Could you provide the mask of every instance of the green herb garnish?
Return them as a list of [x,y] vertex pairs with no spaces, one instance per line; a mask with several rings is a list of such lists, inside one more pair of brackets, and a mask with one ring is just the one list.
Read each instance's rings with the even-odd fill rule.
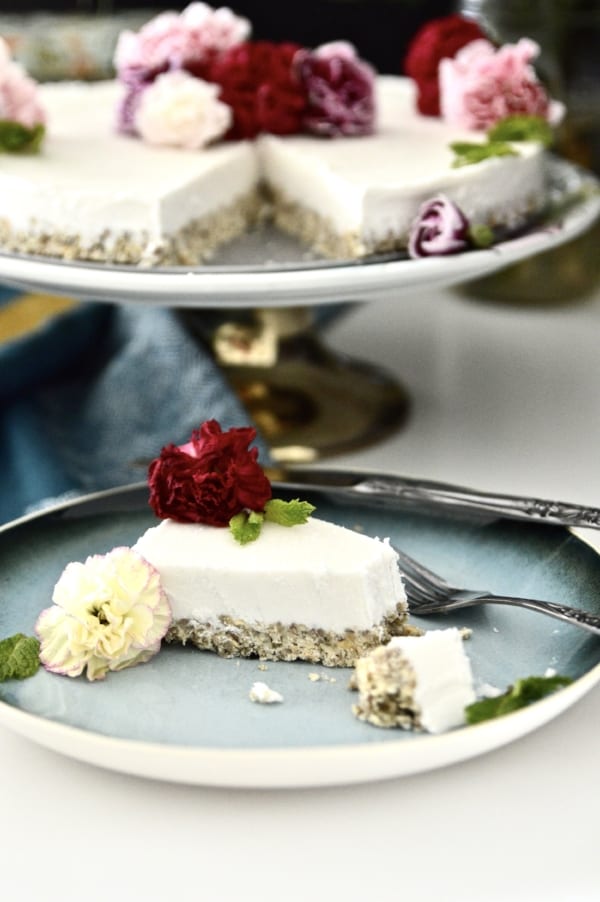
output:
[[304,524],[315,509],[310,503],[297,499],[287,502],[280,499],[271,499],[266,503],[264,512],[252,511],[242,511],[230,519],[229,526],[235,540],[242,544],[247,544],[254,541],[259,537],[264,521],[276,523],[282,526],[289,527]]
[[465,709],[466,720],[468,724],[474,724],[502,716],[539,700],[555,691],[572,683],[572,679],[568,676],[556,675],[550,677],[532,676],[518,680],[503,694],[492,698],[485,698],[475,702]]
[[32,128],[28,128],[17,122],[9,120],[0,120],[0,152],[17,153],[37,153],[40,149],[45,133],[45,126],[41,123]]
[[305,501],[301,501],[297,499],[287,502],[280,499],[272,499],[265,505],[265,518],[267,521],[274,522],[287,527],[304,524],[315,509],[313,505]]
[[264,514],[252,511],[243,511],[232,517],[229,523],[230,529],[236,541],[243,545],[254,541],[259,537],[264,519]]
[[487,134],[490,141],[529,141],[541,143],[546,147],[552,146],[553,140],[553,130],[544,117],[532,115],[513,115],[502,120],[488,130]]
[[39,654],[40,644],[37,638],[26,636],[20,632],[10,637],[0,640],[0,682],[11,679],[24,679],[34,675],[39,667]]
[[472,244],[478,248],[485,248],[490,247],[494,242],[495,238],[492,228],[484,224],[474,224],[468,227],[468,235]]
[[505,141],[496,140],[492,141],[491,140],[485,143],[457,142],[450,143],[450,147],[456,155],[451,167],[455,168],[478,163],[486,159],[498,156],[519,156],[518,151]]

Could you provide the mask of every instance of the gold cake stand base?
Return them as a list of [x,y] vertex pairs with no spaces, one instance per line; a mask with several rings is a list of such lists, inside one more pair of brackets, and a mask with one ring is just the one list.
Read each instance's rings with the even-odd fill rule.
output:
[[246,408],[269,447],[273,460],[278,463],[307,463],[328,456],[362,448],[377,442],[401,427],[407,419],[409,402],[406,392],[395,380],[377,367],[334,353],[319,337],[310,308],[271,308],[236,312],[233,317],[215,324],[207,336],[206,318],[201,311],[179,311],[188,328],[208,344],[224,375]]

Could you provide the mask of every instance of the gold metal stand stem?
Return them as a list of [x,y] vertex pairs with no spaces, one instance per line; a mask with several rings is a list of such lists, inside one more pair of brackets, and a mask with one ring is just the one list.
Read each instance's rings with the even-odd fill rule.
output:
[[[214,328],[211,339],[212,351],[225,376],[245,406],[269,446],[273,459],[280,463],[310,462],[320,458],[364,447],[377,442],[403,425],[407,417],[409,404],[406,392],[393,378],[376,367],[335,353],[324,345],[314,327],[309,308],[269,308],[240,313],[239,320],[222,322]],[[186,312],[185,319],[194,331],[194,312]]]

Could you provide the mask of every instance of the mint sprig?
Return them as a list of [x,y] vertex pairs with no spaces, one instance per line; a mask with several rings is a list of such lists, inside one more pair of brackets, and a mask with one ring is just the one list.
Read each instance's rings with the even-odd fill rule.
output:
[[497,140],[489,140],[485,143],[463,142],[453,142],[449,145],[455,156],[452,167],[457,168],[478,163],[482,161],[493,157],[510,156],[519,156],[518,151],[505,141]]
[[231,533],[237,542],[244,545],[254,541],[259,537],[264,519],[264,514],[253,511],[242,511],[230,519],[229,524]]
[[562,675],[556,675],[550,677],[532,676],[518,680],[501,695],[496,697],[480,699],[465,708],[465,716],[468,724],[475,724],[502,716],[511,712],[527,706],[560,689],[572,683],[572,678]]
[[15,121],[9,120],[0,120],[0,152],[15,153],[37,153],[40,149],[45,133],[45,126],[42,124],[37,124],[33,128],[29,128]]
[[261,532],[262,526],[265,521],[276,523],[285,527],[290,527],[304,524],[315,509],[313,505],[307,502],[297,499],[287,502],[280,499],[271,499],[266,503],[264,512],[254,511],[242,511],[231,518],[229,522],[230,531],[237,542],[244,545],[254,541],[258,538]]
[[547,120],[539,116],[522,114],[506,117],[487,131],[489,141],[528,141],[541,143],[545,147],[551,146],[554,138],[553,131]]
[[304,524],[316,508],[308,502],[295,499],[288,502],[278,499],[272,499],[265,505],[265,520],[276,523],[283,526],[288,527]]
[[38,638],[26,636],[20,632],[10,637],[0,640],[0,682],[12,679],[24,679],[34,675],[39,667],[39,654],[40,644]]

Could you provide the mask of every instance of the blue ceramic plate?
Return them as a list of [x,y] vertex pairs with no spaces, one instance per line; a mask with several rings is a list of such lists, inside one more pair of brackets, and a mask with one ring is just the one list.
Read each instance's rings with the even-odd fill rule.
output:
[[[0,723],[48,747],[84,761],[143,776],[195,784],[262,787],[332,785],[415,773],[461,760],[499,746],[538,727],[572,704],[600,680],[600,640],[577,628],[526,610],[491,606],[419,622],[427,627],[457,625],[473,628],[468,647],[477,686],[486,683],[503,688],[519,677],[544,673],[549,667],[574,678],[574,684],[537,703],[500,719],[437,736],[379,729],[358,721],[351,713],[353,695],[348,688],[349,670],[334,670],[303,663],[267,663],[267,671],[259,670],[257,660],[225,660],[190,648],[166,647],[150,662],[95,683],[38,672],[32,679],[0,683]],[[427,514],[385,511],[367,505],[335,504],[315,494],[318,516],[380,536],[385,536],[453,581],[507,594],[529,595],[582,606],[600,613],[600,556],[565,529],[505,521],[475,522]],[[50,604],[52,589],[66,563],[134,541],[154,520],[147,506],[146,486],[135,486],[92,496],[13,523],[0,530],[0,637],[20,631],[31,635],[39,611]],[[264,706],[250,703],[247,692],[258,679],[284,694],[284,704]],[[315,672],[327,679],[310,680]]]

